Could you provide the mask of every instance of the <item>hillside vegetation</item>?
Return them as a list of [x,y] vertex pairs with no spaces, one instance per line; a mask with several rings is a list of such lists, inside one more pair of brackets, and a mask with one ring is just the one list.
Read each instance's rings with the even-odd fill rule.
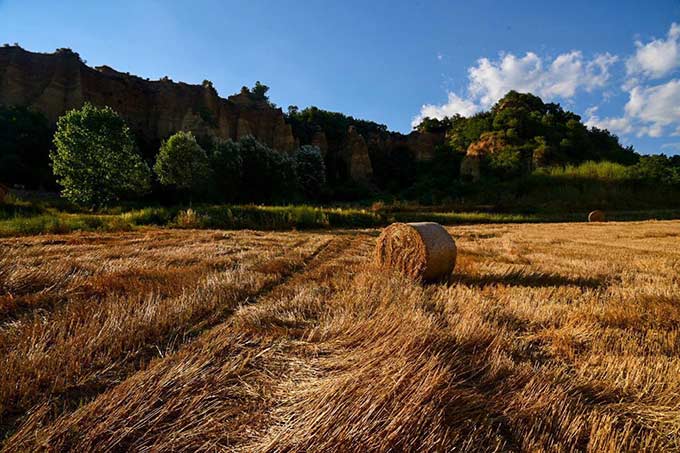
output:
[[[313,107],[301,110],[291,105],[285,117],[299,145],[293,151],[283,152],[266,145],[251,135],[228,141],[200,132],[178,132],[166,138],[155,151],[139,151],[143,145],[114,110],[88,104],[61,117],[54,132],[41,114],[22,107],[0,107],[0,177],[6,184],[45,190],[60,189],[63,196],[84,207],[98,208],[124,201],[170,204],[253,202],[262,203],[335,203],[340,201],[411,200],[424,205],[443,204],[469,210],[479,205],[494,205],[499,211],[531,212],[597,208],[621,210],[675,208],[670,201],[680,196],[680,156],[641,156],[608,131],[585,126],[579,116],[533,95],[511,91],[488,111],[466,118],[457,116],[440,120],[425,118],[410,137],[388,132],[386,126]],[[268,86],[259,83],[251,89],[244,88],[240,97],[271,107],[267,96]],[[354,180],[351,172],[360,170],[368,179]]]

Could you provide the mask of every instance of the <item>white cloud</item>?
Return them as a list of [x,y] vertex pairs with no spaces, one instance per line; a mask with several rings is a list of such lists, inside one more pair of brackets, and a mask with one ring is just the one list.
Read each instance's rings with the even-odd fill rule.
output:
[[576,95],[579,90],[589,91],[605,86],[610,76],[609,69],[619,58],[609,54],[600,54],[591,60],[586,60],[580,51],[573,51],[559,55],[551,61],[542,58],[533,52],[527,52],[522,58],[511,54],[504,54],[496,61],[485,58],[478,59],[477,64],[468,70],[467,97],[462,97],[454,93],[448,93],[448,102],[441,105],[424,105],[412,124],[416,124],[426,116],[440,118],[457,113],[467,116],[485,108],[489,108],[509,91],[530,92],[538,95],[547,100],[558,98],[568,100]]
[[[490,107],[510,90],[534,93],[547,101],[558,99],[567,105],[571,105],[579,93],[598,90],[604,103],[613,98],[611,70],[620,57],[607,53],[596,55],[592,58],[585,58],[581,51],[576,50],[558,55],[554,58],[542,57],[534,52],[527,52],[523,57],[509,53],[500,55],[497,59],[481,58],[468,70],[467,88],[463,93],[448,93],[448,101],[441,105],[423,105],[419,115],[413,120],[414,125],[427,116],[440,118],[458,113],[467,116]],[[670,75],[680,67],[680,24],[672,23],[665,38],[652,40],[646,43],[635,41],[635,53],[625,59],[625,79],[620,87],[629,97],[620,116],[600,116],[596,105],[585,111],[586,125],[608,129],[617,134],[656,137],[667,135],[680,136],[680,78]],[[649,81],[664,77],[653,84]]]
[[629,91],[629,99],[624,108],[624,115],[620,117],[598,118],[595,110],[591,111],[587,121],[588,125],[608,129],[614,132],[623,134],[635,132],[638,137],[644,136],[659,137],[667,133],[669,128],[673,128],[672,135],[680,135],[680,80],[674,79],[665,83],[653,86],[634,86]]
[[627,71],[629,76],[638,75],[643,75],[652,78],[659,78],[669,74],[680,65],[680,24],[673,23],[668,32],[666,39],[656,39],[644,44],[637,40],[635,44],[637,49],[635,54],[628,59],[626,63]]
[[493,62],[486,58],[479,59],[477,66],[469,69],[470,86],[469,90],[472,95],[479,98],[483,106],[489,107],[509,91],[531,92],[547,99],[559,98],[568,99],[573,97],[580,88],[589,91],[604,86],[610,77],[609,68],[618,58],[609,54],[598,55],[592,60],[586,61],[580,51],[571,51],[557,56],[553,61],[546,65],[541,57],[530,51],[524,57],[519,58],[512,54],[505,55],[498,62]]
[[413,119],[412,123],[412,127],[417,126],[423,119],[427,117],[440,119],[446,117],[450,117],[456,114],[459,114],[463,116],[470,116],[482,109],[471,100],[463,99],[454,93],[450,92],[448,94],[448,102],[442,105],[425,104],[421,108],[420,114]]
[[586,116],[590,118],[596,116],[596,114],[599,108],[598,106],[590,106],[592,107],[587,108],[585,112]]
[[588,117],[585,124],[590,127],[596,127],[601,129],[605,129],[618,134],[627,134],[633,132],[633,125],[630,118],[624,117],[616,117],[600,118],[593,112],[587,112]]

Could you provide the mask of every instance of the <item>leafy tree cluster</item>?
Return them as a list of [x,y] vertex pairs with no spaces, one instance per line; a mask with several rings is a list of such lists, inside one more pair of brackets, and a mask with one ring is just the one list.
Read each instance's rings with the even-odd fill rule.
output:
[[[163,141],[155,158],[153,170],[159,183],[189,197],[190,202],[196,197],[202,200],[252,202],[290,201],[300,199],[317,200],[324,191],[327,177],[324,162],[318,147],[304,146],[291,155],[277,152],[249,136],[235,142],[230,140],[211,142],[208,151],[202,147],[191,132],[180,131]],[[151,171],[139,152],[129,128],[118,114],[108,107],[99,108],[87,103],[80,109],[69,111],[58,120],[54,141],[55,150],[50,154],[51,164],[64,197],[76,204],[92,208],[101,207],[117,200],[136,197],[149,191]]]
[[256,81],[255,85],[249,89],[246,85],[241,88],[241,94],[245,94],[251,99],[255,101],[263,101],[268,103],[272,107],[276,108],[276,105],[270,101],[269,97],[267,94],[270,88],[266,85],[261,83],[260,81]]
[[[635,164],[640,157],[632,148],[622,146],[617,137],[608,131],[593,127],[589,128],[583,124],[579,115],[565,110],[557,103],[545,103],[535,95],[511,91],[488,111],[479,113],[468,118],[458,115],[440,120],[425,118],[417,129],[423,131],[430,131],[446,129],[449,142],[453,149],[464,153],[471,144],[490,134],[494,134],[502,139],[505,144],[504,149],[497,155],[488,157],[486,167],[499,177],[511,177],[526,169],[543,166],[577,164],[588,160],[599,161],[605,160],[626,165]],[[524,160],[529,160],[532,165],[521,165]]]
[[669,157],[662,154],[658,155],[641,156],[638,162],[629,168],[629,173],[630,177],[650,184],[657,184],[672,185],[680,187],[680,155]]
[[318,148],[307,146],[302,147],[291,156],[281,153],[266,146],[249,135],[236,142],[231,140],[217,141],[207,153],[189,132],[178,132],[164,142],[158,154],[154,168],[160,183],[166,186],[171,186],[186,194],[208,197],[221,202],[257,202],[290,201],[298,195],[311,200],[316,199],[322,191],[325,184],[325,169],[322,157]]
[[298,187],[303,196],[309,200],[317,200],[319,199],[326,184],[326,170],[323,158],[319,149],[314,146],[304,145],[294,154],[298,183]]
[[446,117],[441,119],[426,117],[416,126],[416,130],[420,132],[444,132],[448,131],[451,127],[452,123],[451,118]]
[[[24,108],[0,106],[0,182],[49,189],[56,179],[65,198],[85,207],[100,207],[119,200],[136,198],[154,188],[154,197],[187,195],[189,200],[228,202],[273,202],[315,200],[328,196],[327,184],[332,186],[337,199],[344,189],[331,178],[349,127],[354,126],[363,137],[386,132],[386,126],[313,107],[302,110],[290,106],[287,117],[301,143],[310,143],[317,131],[324,131],[329,147],[325,162],[318,147],[304,146],[291,154],[278,152],[248,136],[238,141],[220,140],[198,141],[190,132],[178,132],[161,143],[146,144],[150,152],[140,155],[138,143],[121,117],[109,107],[100,108],[87,104],[80,109],[68,112],[59,119],[53,141],[53,151],[49,153],[51,130],[44,116]],[[404,144],[386,151],[368,144],[374,173],[370,188],[377,187],[386,193],[422,200],[462,196],[474,187],[460,182],[461,161],[470,145],[491,147],[495,150],[486,156],[481,165],[482,175],[495,175],[497,181],[522,182],[522,176],[533,168],[544,167],[541,171],[589,161],[618,163],[620,179],[650,186],[656,184],[680,187],[680,156],[641,156],[620,144],[617,137],[605,130],[585,127],[579,117],[556,104],[544,103],[536,96],[511,92],[491,109],[468,118],[456,116],[442,120],[425,119],[419,127],[421,131],[446,132],[447,142],[436,149],[431,162],[417,162],[411,149]],[[250,94],[266,100],[267,86],[256,84]],[[175,189],[161,191],[160,186]]]
[[391,193],[397,193],[405,187],[407,187],[414,183],[418,170],[418,166],[411,150],[406,146],[396,146],[387,153],[382,150],[369,149],[373,170],[373,178],[378,187]]
[[359,134],[366,136],[372,133],[379,132],[386,132],[388,126],[369,121],[357,119],[341,113],[324,110],[314,106],[299,110],[297,106],[289,106],[286,116],[287,121],[291,124],[295,136],[299,138],[303,143],[309,143],[317,131],[324,131],[329,144],[339,144],[345,139],[349,126],[354,126]]
[[8,107],[0,106],[0,182],[9,185],[20,184],[32,189],[51,189],[55,187],[55,182],[49,164],[49,152],[53,133],[46,117],[40,113],[32,111],[24,107],[12,106]]

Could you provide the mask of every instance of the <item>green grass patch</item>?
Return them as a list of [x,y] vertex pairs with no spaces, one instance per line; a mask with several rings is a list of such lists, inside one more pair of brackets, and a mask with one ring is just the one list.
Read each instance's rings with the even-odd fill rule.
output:
[[632,179],[632,174],[629,167],[616,163],[605,161],[598,162],[589,161],[576,165],[568,165],[564,167],[556,167],[542,168],[535,171],[533,175],[542,176],[548,176],[552,178],[569,179],[583,179],[607,181],[620,181]]
[[[342,228],[371,228],[382,227],[394,222],[412,222],[431,221],[446,225],[497,223],[518,223],[586,221],[588,212],[584,210],[562,213],[522,213],[470,212],[424,208],[419,211],[415,205],[391,206],[376,205],[369,209],[346,207],[331,208],[303,205],[278,206],[242,205],[203,205],[188,209],[176,207],[151,207],[127,210],[115,208],[99,213],[66,213],[53,208],[36,207],[24,201],[0,206],[0,237],[43,234],[57,234],[78,231],[100,231],[107,232],[126,231],[149,226],[177,228],[220,229],[291,230]],[[607,211],[607,219],[614,221],[680,218],[680,209],[655,210]]]
[[19,216],[12,218],[0,220],[0,237],[45,234],[61,234],[76,231],[129,231],[133,229],[135,225],[118,216],[98,215],[68,214],[49,212],[49,213],[23,217]]

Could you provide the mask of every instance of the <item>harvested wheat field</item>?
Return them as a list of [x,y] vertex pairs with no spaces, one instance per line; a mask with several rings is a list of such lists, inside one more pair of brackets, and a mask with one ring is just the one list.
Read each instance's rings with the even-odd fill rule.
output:
[[423,286],[398,274],[388,275],[371,267],[378,230],[354,232],[282,233],[152,230],[118,234],[80,234],[0,240],[0,431],[3,451],[362,451],[680,451],[680,221],[663,222],[475,226],[448,228],[458,247],[456,270],[448,282]]

